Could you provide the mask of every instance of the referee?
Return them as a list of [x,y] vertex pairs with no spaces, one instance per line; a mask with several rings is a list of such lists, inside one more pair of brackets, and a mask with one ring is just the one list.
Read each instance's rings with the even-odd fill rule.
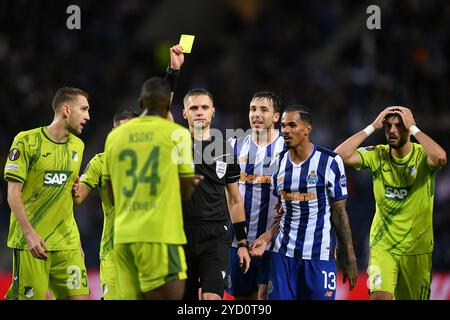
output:
[[[183,118],[187,120],[193,140],[193,153],[196,174],[204,177],[203,181],[198,185],[189,201],[183,203],[183,214],[187,243],[185,250],[188,269],[188,278],[186,283],[185,300],[198,300],[200,287],[202,291],[202,300],[219,300],[223,298],[227,278],[231,243],[231,235],[229,231],[232,221],[238,244],[238,255],[241,268],[246,273],[250,265],[250,257],[248,253],[248,248],[244,206],[237,182],[240,176],[240,166],[235,158],[231,145],[211,134],[210,124],[215,111],[212,95],[206,89],[195,89],[189,91],[184,98]],[[176,45],[170,48],[170,66],[167,71],[166,77],[169,81],[174,91],[177,77],[184,60],[184,56],[180,46]]]
[[226,142],[211,135],[210,128],[211,119],[214,115],[213,99],[210,93],[204,89],[193,89],[187,93],[184,99],[183,117],[188,120],[189,126],[193,140],[195,173],[204,176],[204,180],[198,185],[190,200],[183,205],[183,212],[187,245],[185,249],[188,268],[188,277],[184,299],[191,300],[198,299],[198,289],[202,287],[202,300],[215,300],[222,299],[227,280],[231,242],[230,231],[230,215],[238,242],[238,253],[240,265],[246,273],[250,264],[250,258],[248,254],[245,215],[243,203],[237,182],[240,176],[240,168],[235,159],[232,147]]

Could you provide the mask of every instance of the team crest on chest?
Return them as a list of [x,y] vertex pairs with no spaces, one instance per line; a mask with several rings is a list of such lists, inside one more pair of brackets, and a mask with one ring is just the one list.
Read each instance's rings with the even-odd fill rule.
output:
[[223,178],[226,172],[227,165],[226,162],[220,161],[216,161],[216,173],[217,175],[220,179]]
[[78,161],[78,153],[76,151],[72,151],[72,158],[74,161]]
[[318,179],[318,177],[315,171],[313,170],[312,170],[307,177],[307,181],[309,185],[310,184],[313,185],[317,183]]
[[410,176],[415,176],[417,174],[417,170],[415,165],[411,165],[407,167],[406,170]]

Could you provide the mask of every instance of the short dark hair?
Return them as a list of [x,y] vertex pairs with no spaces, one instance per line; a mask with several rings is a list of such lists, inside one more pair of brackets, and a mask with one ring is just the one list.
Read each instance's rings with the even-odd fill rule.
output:
[[273,92],[268,90],[264,90],[264,91],[257,92],[253,94],[252,100],[255,99],[262,99],[267,98],[265,99],[271,100],[272,103],[274,108],[274,111],[279,113],[281,109],[281,99]]
[[298,112],[300,116],[300,119],[312,125],[312,118],[311,111],[310,109],[298,104],[294,104],[287,107],[283,112]]
[[184,105],[188,97],[192,96],[207,95],[211,100],[213,103],[213,96],[210,92],[203,88],[196,88],[189,90],[186,94],[183,99],[183,103]]
[[74,98],[80,95],[84,96],[86,99],[90,99],[87,93],[83,90],[78,88],[72,87],[63,87],[59,89],[58,89],[55,94],[53,99],[52,106],[53,110],[56,112],[63,103],[74,100]]
[[393,117],[397,117],[402,121],[403,121],[400,115],[400,114],[392,112],[393,113],[388,113],[385,117],[385,121],[386,121],[391,118]]
[[146,109],[154,111],[162,111],[169,110],[170,104],[171,92],[169,83],[165,79],[158,77],[152,77],[145,82],[142,86],[140,97],[140,105],[143,110]]
[[125,119],[134,119],[132,118],[138,117],[138,113],[136,111],[130,110],[124,110],[115,114],[113,119],[113,123],[116,124]]

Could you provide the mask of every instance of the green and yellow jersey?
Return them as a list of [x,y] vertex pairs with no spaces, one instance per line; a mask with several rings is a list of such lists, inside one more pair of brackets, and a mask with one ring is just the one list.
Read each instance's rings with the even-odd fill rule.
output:
[[192,154],[191,137],[188,130],[177,124],[157,116],[143,116],[131,120],[112,131],[106,139],[103,172],[103,178],[111,181],[113,187],[115,216],[114,229],[114,244],[118,244],[138,242],[153,242],[173,244],[185,244],[186,240],[184,232],[179,177],[192,177],[194,173]]
[[99,188],[101,201],[104,214],[104,220],[102,236],[100,246],[100,259],[102,260],[106,258],[106,257],[113,247],[114,225],[114,209],[107,196],[105,185],[102,179],[102,172],[104,153],[99,153],[92,158],[88,164],[83,174],[80,178],[80,183],[84,184],[91,189]]
[[357,151],[362,160],[362,165],[357,170],[369,167],[373,175],[373,187],[376,206],[376,210],[370,233],[370,247],[378,246],[395,254],[404,255],[422,254],[432,252],[433,248],[433,239],[432,216],[434,199],[435,177],[435,172],[427,163],[427,154],[420,144],[412,143],[410,152],[403,158],[397,158],[391,155],[389,145],[378,145],[374,147],[360,148]]
[[[41,127],[27,131],[21,132],[15,137],[5,166],[4,175],[5,180],[23,182],[22,199],[28,219],[35,230],[46,243],[50,251],[80,249],[80,238],[73,212],[72,188],[80,169],[84,148],[84,144],[76,135],[70,134],[67,142],[58,142],[52,139],[45,128]],[[28,249],[25,237],[13,213],[11,215],[8,242],[9,247],[19,249]]]

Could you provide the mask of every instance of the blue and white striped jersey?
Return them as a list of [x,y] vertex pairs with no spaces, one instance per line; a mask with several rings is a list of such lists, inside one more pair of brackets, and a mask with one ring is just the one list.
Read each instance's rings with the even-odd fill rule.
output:
[[[264,147],[258,146],[253,140],[251,135],[247,135],[241,139],[231,141],[235,154],[239,162],[241,170],[239,184],[240,191],[243,198],[247,224],[247,240],[251,243],[253,242],[268,229],[273,226],[275,211],[274,206],[278,202],[278,198],[273,189],[272,178],[276,170],[276,160],[279,154],[285,149],[284,138],[280,135],[270,144]],[[232,245],[237,248],[237,242],[234,236]]]
[[291,160],[288,151],[282,153],[277,160],[278,168],[273,178],[276,190],[281,198],[283,208],[285,213],[280,222],[280,228],[273,245],[273,251],[292,257],[311,260],[335,260],[336,237],[331,221],[331,202],[347,198],[347,185],[344,165],[340,156],[330,150],[314,145],[313,151],[307,160],[299,164],[294,164]]

